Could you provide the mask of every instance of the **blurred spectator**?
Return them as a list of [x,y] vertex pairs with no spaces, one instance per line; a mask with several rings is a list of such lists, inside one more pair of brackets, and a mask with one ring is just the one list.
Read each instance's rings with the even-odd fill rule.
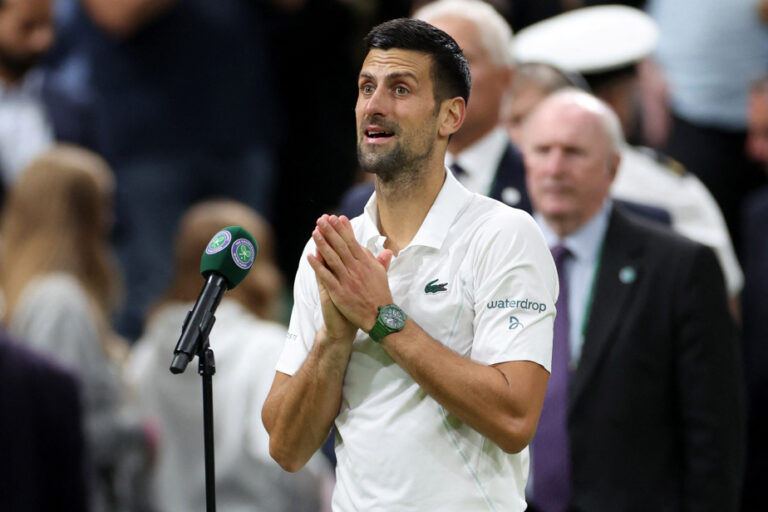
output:
[[94,133],[94,148],[112,164],[117,180],[115,244],[126,274],[127,299],[116,324],[121,333],[134,340],[138,335],[148,306],[168,283],[170,272],[171,237],[181,213],[192,203],[206,197],[223,195],[244,201],[269,218],[273,212],[275,145],[281,126],[275,99],[274,80],[264,14],[266,3],[298,10],[306,0],[183,0],[81,0],[63,28],[74,51],[81,52],[87,68]]
[[0,5],[0,167],[3,184],[7,186],[26,165],[40,152],[48,147],[53,139],[52,127],[46,118],[45,109],[42,100],[40,76],[30,72],[53,42],[52,0],[1,0]]
[[57,145],[34,160],[22,173],[9,191],[0,229],[3,244],[0,248],[0,279],[5,299],[4,321],[12,334],[27,342],[28,346],[47,354],[74,372],[82,382],[86,435],[92,469],[92,487],[94,491],[94,511],[123,511],[139,506],[142,495],[138,487],[148,448],[145,432],[136,414],[126,407],[125,391],[120,372],[120,362],[126,352],[123,344],[110,329],[108,319],[118,297],[118,273],[109,248],[108,234],[111,223],[111,199],[115,180],[106,163],[93,153],[73,146]]
[[[768,315],[768,215],[768,187],[763,186],[746,199],[743,216],[744,234],[743,258],[746,281],[743,297],[744,307],[744,347],[749,397],[749,446],[745,490],[742,511],[760,510],[764,504],[763,476],[768,470],[768,445],[765,434],[768,423]],[[768,174],[768,75],[753,83],[749,100],[748,154],[763,166],[763,170]]]
[[571,89],[554,93],[538,106],[525,127],[522,143],[530,195],[537,213],[536,217],[558,265],[561,293],[557,306],[551,374],[542,413],[532,444],[532,511],[588,510],[593,512],[681,510],[734,511],[738,505],[744,456],[743,401],[736,333],[727,308],[723,280],[711,249],[631,216],[607,197],[618,166],[623,141],[618,118],[606,104],[582,91]]
[[172,283],[161,302],[152,312],[143,335],[133,348],[129,366],[129,376],[139,394],[142,411],[159,422],[161,439],[153,483],[154,495],[159,512],[200,511],[205,510],[205,493],[202,396],[197,372],[188,370],[182,374],[172,376],[168,367],[187,312],[192,307],[205,281],[199,275],[200,259],[210,238],[224,226],[240,225],[250,232],[259,243],[258,257],[244,281],[225,295],[216,313],[217,322],[210,336],[211,347],[215,353],[216,367],[213,389],[216,482],[218,507],[229,512],[258,510],[263,512],[316,511],[323,509],[323,485],[329,482],[330,470],[322,457],[316,460],[315,473],[308,469],[297,474],[285,473],[269,456],[267,434],[261,422],[260,410],[272,383],[273,370],[281,351],[286,334],[285,327],[272,322],[282,282],[273,254],[274,243],[270,227],[254,210],[234,201],[218,200],[196,204],[183,216],[175,239],[174,274]]
[[80,142],[85,138],[84,134],[68,130],[55,121],[63,118],[77,118],[83,108],[56,86],[38,64],[54,42],[53,9],[52,0],[0,0],[0,192],[11,184],[26,165],[41,152],[49,147],[54,139]]
[[517,65],[514,78],[507,91],[500,112],[500,122],[507,132],[510,139],[516,144],[520,144],[525,123],[528,117],[535,107],[551,93],[563,88],[574,87],[589,91],[589,87],[581,75],[563,70],[553,65],[542,62],[529,62],[525,57]]
[[[657,39],[657,30],[654,21],[640,10],[622,6],[605,6],[575,10],[532,26],[518,34],[516,52],[521,63],[501,116],[510,128],[510,136],[518,137],[525,118],[547,94],[564,86],[573,76],[563,75],[560,68],[584,78],[592,92],[608,104],[618,116],[624,130],[631,130],[637,121],[636,96],[639,81],[637,67],[654,49]],[[734,315],[739,317],[739,296],[745,281],[722,214],[714,198],[698,178],[675,161],[649,148],[626,144],[622,146],[620,167],[611,188],[611,198],[663,209],[669,213],[673,228],[680,233],[715,249],[726,279],[726,285]],[[524,64],[531,61],[547,62],[559,68],[555,69],[543,64]]]
[[[415,12],[414,17],[426,21],[449,34],[462,49],[469,63],[472,77],[472,87],[465,120],[459,131],[452,136],[446,156],[446,164],[463,185],[472,191],[485,195],[530,212],[530,205],[525,190],[524,171],[520,152],[511,142],[498,122],[502,99],[514,72],[509,52],[512,42],[512,33],[504,19],[489,5],[479,0],[438,0]],[[359,215],[373,190],[373,182],[368,182],[350,191],[342,203],[339,213],[352,217]]]
[[739,216],[742,201],[749,191],[765,181],[765,177],[746,157],[743,150],[746,138],[747,99],[750,82],[765,73],[768,68],[768,23],[761,17],[756,0],[732,0],[726,4],[719,0],[648,0],[647,11],[658,23],[661,37],[655,55],[666,88],[656,85],[646,88],[655,93],[654,104],[666,106],[666,112],[657,108],[646,110],[647,115],[656,111],[661,119],[650,119],[657,133],[648,133],[652,143],[659,145],[701,179],[719,203],[736,247],[741,248]]
[[9,339],[4,331],[0,330],[0,409],[4,412],[0,423],[0,439],[4,440],[2,466],[0,470],[0,495],[3,510],[31,512],[85,512],[89,510],[87,498],[85,458],[80,399],[76,379],[71,373]]

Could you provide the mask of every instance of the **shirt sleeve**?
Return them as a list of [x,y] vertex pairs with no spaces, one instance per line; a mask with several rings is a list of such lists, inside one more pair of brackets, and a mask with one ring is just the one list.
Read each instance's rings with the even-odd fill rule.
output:
[[284,346],[280,357],[276,365],[276,370],[289,375],[295,374],[301,366],[308,355],[314,343],[315,336],[322,324],[322,319],[319,304],[319,294],[316,279],[313,271],[307,260],[307,255],[315,250],[314,242],[310,240],[304,250],[298,268],[294,284],[294,302]]
[[528,214],[512,209],[509,213],[480,237],[475,252],[474,339],[472,351],[472,359],[488,364],[522,360],[533,361],[549,371],[551,366],[552,341],[558,285],[556,268],[543,236],[534,221]]

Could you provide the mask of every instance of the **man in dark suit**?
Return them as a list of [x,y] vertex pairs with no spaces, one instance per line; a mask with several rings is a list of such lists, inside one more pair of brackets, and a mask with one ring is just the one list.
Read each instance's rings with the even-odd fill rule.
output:
[[620,159],[621,127],[614,113],[603,102],[584,92],[568,88],[549,97],[535,111],[525,128],[522,146],[526,165],[528,189],[538,220],[557,262],[561,285],[557,307],[551,376],[538,430],[532,444],[531,511],[737,511],[744,456],[744,401],[736,334],[726,303],[723,279],[716,259],[711,249],[630,215],[607,199]]
[[0,410],[2,414],[0,421],[0,437],[3,441],[2,458],[0,468],[0,509],[11,511],[39,512],[60,511],[83,512],[89,510],[86,494],[84,448],[78,387],[73,376],[53,363],[9,340],[4,331],[0,330]]
[[[768,321],[765,314],[768,309],[768,204],[768,185],[755,190],[743,204],[742,219],[743,246],[741,251],[746,279],[743,294],[743,337],[748,399],[748,453],[742,509],[746,512],[764,507],[764,484],[762,475],[768,470],[768,441],[765,434],[768,423]],[[749,99],[747,151],[750,157],[762,165],[768,175],[768,74],[752,84]]]
[[[510,142],[504,130],[499,124],[499,113],[504,94],[510,83],[514,70],[510,53],[512,33],[505,19],[487,3],[468,0],[438,0],[416,11],[414,17],[427,22],[448,33],[461,47],[469,62],[472,80],[472,92],[468,103],[465,121],[460,130],[451,138],[445,163],[469,190],[494,198],[514,207],[530,212],[531,208],[525,188],[525,174],[519,150]],[[369,181],[351,189],[342,199],[339,212],[351,218],[360,214],[373,190],[373,182]]]

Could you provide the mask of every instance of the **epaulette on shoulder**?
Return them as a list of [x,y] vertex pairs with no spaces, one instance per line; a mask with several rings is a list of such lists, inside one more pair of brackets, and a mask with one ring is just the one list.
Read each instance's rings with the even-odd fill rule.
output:
[[677,176],[683,177],[687,172],[686,168],[681,162],[653,148],[642,146],[637,146],[636,149],[648,156],[660,165],[668,170]]

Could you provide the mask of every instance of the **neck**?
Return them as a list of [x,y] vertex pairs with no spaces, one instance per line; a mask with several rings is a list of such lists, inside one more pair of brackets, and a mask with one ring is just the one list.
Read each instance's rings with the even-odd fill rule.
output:
[[590,209],[573,214],[560,216],[552,216],[548,217],[542,213],[542,216],[550,229],[555,234],[561,239],[571,235],[590,223],[601,211],[602,207],[602,203]]
[[0,82],[8,86],[16,86],[22,82],[24,75],[19,75],[18,73],[14,73],[6,67],[0,61]]
[[384,246],[397,255],[402,248],[406,247],[417,233],[443,185],[445,179],[444,158],[441,153],[439,161],[433,160],[416,181],[410,179],[407,183],[396,180],[384,182],[377,178],[375,183],[380,232],[388,238]]
[[550,218],[544,217],[545,222],[549,228],[560,240],[572,234],[582,227],[587,222],[583,222],[581,219],[567,218]]

